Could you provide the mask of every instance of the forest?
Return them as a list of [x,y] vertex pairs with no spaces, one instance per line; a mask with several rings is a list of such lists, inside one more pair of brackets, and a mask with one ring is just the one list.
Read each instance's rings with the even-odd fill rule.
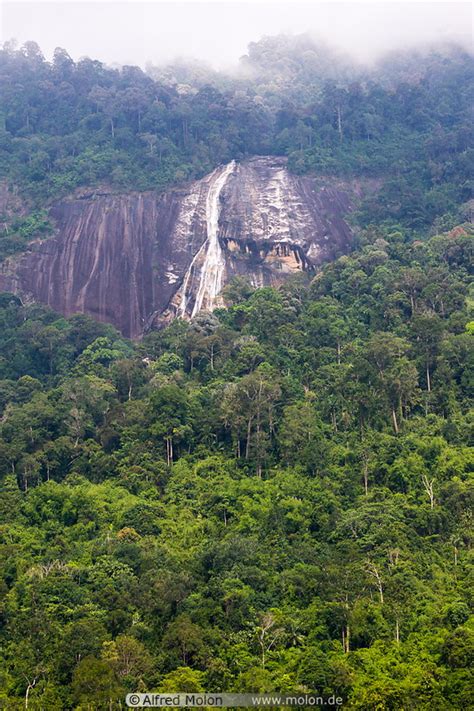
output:
[[309,284],[296,278],[281,289],[252,290],[238,278],[225,289],[228,307],[187,322],[179,320],[133,345],[109,327],[79,314],[67,320],[41,306],[23,306],[15,296],[3,295],[0,312],[0,466],[3,477],[2,514],[2,682],[4,708],[22,708],[28,692],[30,709],[102,709],[136,689],[267,691],[317,690],[341,695],[352,709],[457,709],[469,707],[473,656],[471,543],[472,539],[472,451],[469,447],[473,323],[469,316],[468,271],[472,234],[462,227],[447,234],[413,242],[400,233],[365,232],[357,251],[324,268]]
[[268,37],[251,44],[238,73],[226,75],[195,65],[173,65],[165,68],[149,67],[148,73],[135,66],[112,68],[86,57],[75,63],[64,49],[57,48],[52,62],[46,61],[35,41],[16,49],[11,41],[0,49],[0,176],[8,176],[18,195],[20,205],[3,216],[0,202],[0,259],[25,248],[27,242],[52,230],[44,209],[50,202],[83,186],[105,186],[118,190],[160,190],[206,174],[220,164],[254,155],[285,155],[293,172],[379,180],[382,186],[377,197],[365,201],[358,216],[361,227],[376,223],[400,224],[413,232],[444,231],[472,217],[473,124],[472,119],[474,65],[472,56],[457,46],[433,48],[425,53],[400,53],[387,57],[369,70],[304,37]]
[[364,74],[303,39],[268,38],[250,47],[238,77],[225,77],[197,67],[111,69],[90,58],[74,63],[63,49],[48,63],[35,43],[0,51],[0,170],[28,210],[0,218],[1,259],[50,229],[46,212],[50,201],[85,185],[109,184],[118,191],[164,188],[203,174],[224,161],[255,154],[287,155],[292,171],[372,177],[381,181],[381,192],[363,203],[353,219],[357,236],[353,251],[316,271],[293,276],[281,287],[256,289],[237,277],[224,290],[225,307],[147,334],[140,342],[127,341],[112,327],[80,314],[67,318],[12,294],[0,294],[0,510],[0,704],[5,709],[98,711],[123,708],[125,694],[132,691],[316,692],[343,697],[344,708],[365,711],[454,711],[471,708],[474,652],[472,553],[472,340],[474,325],[471,271],[474,232],[469,224],[471,58],[460,50],[392,58]]

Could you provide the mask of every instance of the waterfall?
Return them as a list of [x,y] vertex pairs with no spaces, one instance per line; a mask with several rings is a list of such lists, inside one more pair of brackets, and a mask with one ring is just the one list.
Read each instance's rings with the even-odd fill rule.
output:
[[179,308],[179,315],[185,317],[188,301],[188,288],[200,260],[202,259],[202,265],[200,269],[200,279],[191,316],[195,316],[201,309],[212,310],[217,297],[221,290],[225,266],[225,259],[218,239],[218,227],[220,211],[220,194],[228,178],[235,168],[235,160],[221,168],[216,169],[211,176],[210,183],[206,199],[206,216],[207,238],[193,259],[186,273],[181,290],[181,300]]

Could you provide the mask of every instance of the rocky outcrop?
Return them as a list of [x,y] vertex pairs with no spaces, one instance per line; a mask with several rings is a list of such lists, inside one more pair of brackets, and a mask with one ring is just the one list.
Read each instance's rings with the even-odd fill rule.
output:
[[353,235],[345,220],[358,194],[354,188],[289,174],[282,159],[264,157],[219,167],[203,179],[164,194],[152,193],[116,195],[91,191],[57,203],[50,209],[50,217],[56,226],[54,236],[32,244],[28,252],[0,266],[0,289],[22,294],[45,304],[66,315],[82,312],[115,325],[127,336],[136,338],[176,314],[188,319],[202,309],[209,310],[220,304],[220,290],[233,275],[245,275],[254,286],[280,283],[287,275],[300,270],[310,270],[348,250]]

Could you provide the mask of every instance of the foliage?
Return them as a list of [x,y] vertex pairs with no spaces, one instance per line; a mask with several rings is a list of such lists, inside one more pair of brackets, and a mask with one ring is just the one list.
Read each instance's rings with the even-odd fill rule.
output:
[[372,179],[380,189],[364,201],[355,219],[364,227],[371,223],[399,223],[416,232],[447,230],[467,218],[471,196],[472,126],[470,121],[473,69],[472,58],[458,47],[432,49],[423,56],[405,54],[380,63],[374,69],[354,68],[345,58],[305,37],[279,36],[252,43],[237,74],[226,76],[194,66],[176,65],[144,72],[137,67],[110,68],[88,57],[74,62],[63,48],[56,48],[52,63],[45,60],[37,43],[28,42],[18,50],[10,41],[0,51],[0,173],[24,199],[23,212],[0,216],[0,259],[23,249],[27,240],[41,236],[49,228],[42,211],[47,203],[82,186],[104,185],[115,190],[159,190],[208,173],[219,164],[257,154],[288,156],[288,167],[297,173],[333,174],[345,180]]
[[2,596],[2,705],[11,708],[47,709],[117,708],[129,691],[315,691],[343,696],[348,709],[456,709],[469,707],[473,650],[469,569],[472,534],[472,452],[469,448],[472,334],[467,272],[473,235],[460,228],[424,241],[410,239],[409,231],[372,228],[361,234],[359,250],[325,267],[310,283],[288,282],[283,288],[252,291],[240,280],[227,289],[228,308],[189,323],[178,321],[132,345],[109,327],[81,315],[66,319],[41,306],[26,306],[10,294],[0,298],[0,433]]

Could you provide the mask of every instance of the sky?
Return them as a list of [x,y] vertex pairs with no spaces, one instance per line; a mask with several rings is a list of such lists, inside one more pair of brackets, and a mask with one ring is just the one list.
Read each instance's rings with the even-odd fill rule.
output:
[[54,1],[0,0],[0,40],[16,39],[21,44],[29,40],[37,41],[47,58],[51,58],[56,46],[64,47],[75,60],[87,56],[112,64],[132,64],[145,67],[147,63],[159,64],[179,58],[196,58],[218,69],[234,67],[250,41],[256,41],[265,35],[284,33],[297,34],[306,32],[353,55],[358,61],[369,62],[387,51],[439,41],[456,41],[472,49],[472,4],[468,2],[337,2],[277,2],[271,0],[195,2],[150,0],[117,0],[60,0]]

